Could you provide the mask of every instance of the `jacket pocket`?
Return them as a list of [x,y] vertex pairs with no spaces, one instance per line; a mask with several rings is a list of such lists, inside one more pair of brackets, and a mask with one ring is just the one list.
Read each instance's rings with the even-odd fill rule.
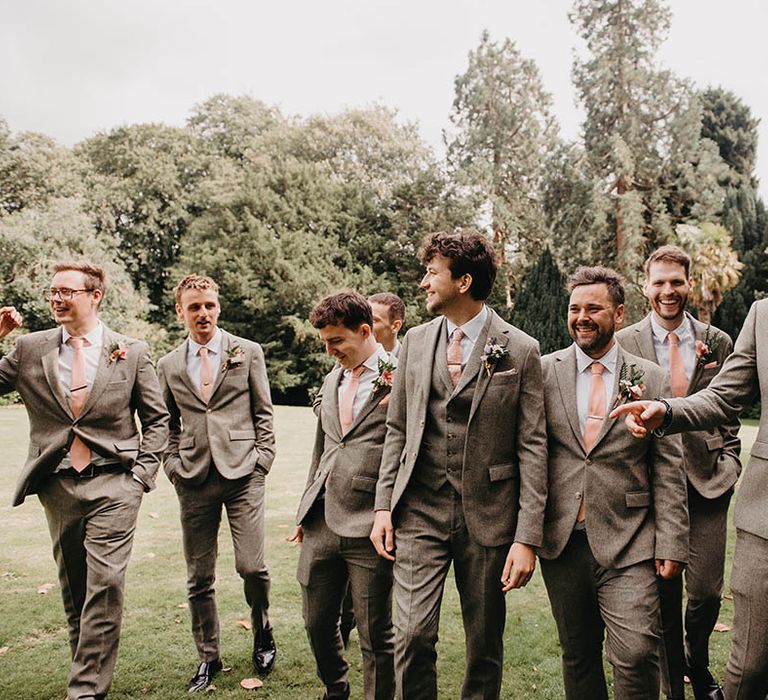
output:
[[115,442],[114,444],[115,450],[119,452],[138,451],[140,446],[138,438],[131,438],[131,439]]
[[753,444],[750,453],[750,457],[757,457],[763,459],[768,459],[768,443],[761,440],[756,440]]
[[706,439],[705,442],[706,446],[709,451],[714,451],[722,449],[724,447],[724,443],[722,435],[716,435]]
[[256,435],[255,430],[251,429],[252,430],[229,430],[229,439],[232,441],[242,440],[246,440],[255,441]]
[[377,479],[363,476],[354,476],[351,481],[353,490],[363,491],[371,493],[375,493],[376,489]]
[[627,492],[625,495],[626,508],[638,508],[649,507],[651,503],[651,496],[650,492],[642,492],[639,491],[635,492]]
[[179,441],[179,446],[178,444],[179,449],[191,449],[195,444],[195,439],[193,435],[192,436],[182,437]]
[[493,465],[488,468],[490,482],[495,482],[518,477],[518,469],[516,464],[512,463],[501,464]]

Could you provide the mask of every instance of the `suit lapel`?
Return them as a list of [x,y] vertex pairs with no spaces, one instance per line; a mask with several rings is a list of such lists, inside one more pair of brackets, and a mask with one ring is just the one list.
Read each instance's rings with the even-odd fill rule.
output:
[[494,370],[486,371],[480,359],[484,351],[485,346],[491,337],[495,337],[497,342],[502,348],[506,349],[509,343],[508,330],[501,325],[500,320],[494,311],[489,308],[489,317],[483,330],[479,336],[461,379],[457,387],[457,392],[461,390],[473,377],[477,376],[477,381],[470,410],[469,421],[471,421],[487,389]]
[[352,432],[371,412],[374,408],[378,406],[381,400],[391,392],[391,387],[384,387],[370,395],[351,425],[345,436]]
[[226,366],[228,363],[230,350],[233,348],[232,338],[228,333],[222,330],[222,334],[221,353],[218,359],[220,363],[219,365],[217,377],[214,383],[209,404],[213,401],[217,391],[226,377],[229,370]]
[[[450,395],[454,390],[453,384],[448,370],[447,357],[447,349],[448,345],[447,332],[447,321],[444,320],[441,324],[438,324],[440,327],[434,348],[434,366],[440,379],[444,384]],[[432,375],[432,365],[430,362],[430,379]]]
[[187,369],[187,356],[189,348],[189,339],[186,339],[177,349],[177,355],[175,359],[176,363],[176,370],[179,378],[191,394],[195,396],[203,403],[203,400],[199,391],[199,387],[194,386]]
[[639,355],[644,358],[652,361],[656,364],[659,364],[655,349],[653,337],[653,328],[651,322],[650,313],[635,330],[634,337],[636,341]]
[[578,414],[578,401],[576,387],[576,379],[577,367],[575,350],[573,346],[561,357],[555,362],[555,371],[563,407],[574,435],[585,452],[586,450],[580,426]]
[[60,328],[52,329],[52,330],[43,342],[45,346],[43,352],[41,359],[44,373],[52,393],[65,412],[73,419],[73,415],[68,402],[62,388],[58,369],[59,351],[61,343],[62,332]]
[[425,409],[430,397],[433,371],[433,366],[435,362],[441,362],[444,369],[445,378],[448,387],[452,389],[452,385],[447,370],[447,360],[444,356],[441,360],[438,356],[437,350],[440,345],[440,340],[446,333],[446,321],[444,317],[427,328],[425,333],[424,352],[422,362],[422,393]]
[[[343,371],[338,364],[331,372],[326,382],[327,386],[327,393],[324,393],[320,410],[324,410],[324,427],[333,429],[340,440],[342,436],[339,413],[338,393]],[[326,419],[329,423],[326,425]]]
[[[694,367],[686,393],[686,397],[696,392],[696,389],[703,367],[696,355]],[[689,318],[693,328],[695,341],[700,341],[704,342],[707,330],[707,325],[695,319],[686,312],[686,316]]]
[[112,376],[117,363],[125,360],[117,359],[110,361],[110,347],[118,341],[109,328],[103,325],[103,342],[96,374],[94,382],[85,405],[80,415],[80,419],[89,411],[98,400],[105,389]]

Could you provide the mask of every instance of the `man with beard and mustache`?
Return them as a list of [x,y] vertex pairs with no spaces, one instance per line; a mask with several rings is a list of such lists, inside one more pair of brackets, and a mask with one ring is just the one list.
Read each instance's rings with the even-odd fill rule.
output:
[[569,280],[568,330],[575,344],[542,358],[548,441],[549,484],[542,546],[539,550],[542,572],[559,633],[566,698],[599,700],[608,698],[602,660],[603,637],[606,632],[606,655],[614,668],[615,699],[659,699],[658,577],[669,579],[679,576],[688,555],[688,520],[681,440],[649,437],[638,443],[606,416],[617,401],[632,400],[642,392],[657,396],[670,388],[663,371],[657,365],[623,351],[613,336],[624,317],[624,287],[620,275],[604,267],[579,268]]
[[[718,616],[723,589],[728,509],[734,487],[741,470],[738,420],[734,418],[712,429],[687,432],[682,435],[687,476],[690,523],[690,556],[685,574],[687,601],[685,616],[685,646],[683,640],[683,578],[659,581],[662,622],[662,686],[669,700],[684,700],[684,675],[689,676],[696,700],[719,700],[724,695],[709,671],[708,643]],[[645,263],[644,291],[652,310],[645,319],[617,333],[617,338],[623,348],[658,364],[667,372],[674,396],[689,396],[709,385],[732,350],[732,341],[725,333],[692,317],[684,310],[693,285],[690,276],[691,259],[682,249],[668,244],[654,251]]]

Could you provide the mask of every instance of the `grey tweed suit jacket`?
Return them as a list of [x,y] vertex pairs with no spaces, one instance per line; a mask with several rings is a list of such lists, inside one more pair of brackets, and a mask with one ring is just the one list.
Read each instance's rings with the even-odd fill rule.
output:
[[734,421],[746,406],[759,396],[763,406],[757,438],[752,447],[750,459],[738,489],[734,513],[734,523],[737,528],[768,540],[768,368],[768,300],[759,300],[752,305],[735,344],[733,353],[725,360],[722,369],[706,388],[689,397],[670,399],[673,420],[666,433],[678,432],[694,428],[699,429],[715,427]]
[[[652,435],[638,441],[625,429],[622,421],[606,419],[591,451],[586,451],[578,418],[576,384],[577,363],[574,345],[542,357],[549,455],[549,483],[543,546],[538,550],[541,558],[554,559],[562,553],[574,528],[580,504],[584,500],[588,541],[596,561],[605,568],[621,568],[654,558],[686,562],[688,557],[688,530],[687,491],[681,440],[675,436],[658,438]],[[619,347],[613,393],[618,396],[619,371],[623,364],[643,369],[646,396],[657,396],[669,391],[669,385],[664,372],[655,364],[626,352]]]
[[[546,499],[546,435],[540,359],[537,341],[506,322],[490,309],[490,318],[477,342],[483,345],[492,337],[509,352],[489,373],[481,365],[474,375],[467,368],[461,376],[457,390],[476,377],[477,381],[470,410],[462,461],[462,501],[466,525],[472,538],[482,546],[493,547],[516,541],[534,546],[541,545],[544,507]],[[388,428],[377,486],[375,509],[396,512],[397,505],[412,476],[422,442],[439,333],[445,332],[443,316],[409,330],[405,336],[393,385],[387,424]]]
[[[707,430],[689,431],[682,434],[685,462],[688,481],[699,494],[708,499],[714,499],[726,493],[736,482],[741,471],[740,453],[741,445],[738,435],[740,424],[737,418]],[[704,342],[708,328],[711,337],[717,336],[722,338],[714,352],[713,368],[697,362],[685,396],[694,394],[707,386],[722,368],[724,362],[733,349],[733,342],[727,334],[686,314],[692,323],[696,340]],[[650,313],[645,319],[618,332],[616,336],[620,343],[626,350],[658,364],[654,344]]]
[[[164,397],[170,413],[170,439],[164,457],[164,469],[171,481],[177,478],[194,485],[204,482],[212,462],[225,479],[236,479],[245,477],[257,469],[268,472],[275,457],[275,442],[273,428],[273,411],[263,352],[258,344],[222,331],[222,361],[208,405],[188,375],[186,364],[188,341],[184,342],[158,361],[158,373]],[[236,362],[226,361],[237,346],[242,352],[242,359]]]
[[343,371],[338,365],[326,376],[319,395],[316,438],[306,486],[297,514],[297,523],[301,524],[320,494],[325,489],[324,505],[326,525],[340,537],[367,537],[372,529],[374,517],[374,499],[386,429],[389,387],[383,387],[375,391],[356,417],[347,433],[342,436],[339,418],[338,389]]
[[[30,420],[30,438],[28,456],[17,483],[13,504],[20,505],[27,495],[37,492],[42,483],[55,469],[67,453],[73,439],[77,436],[99,455],[120,463],[127,471],[131,471],[150,489],[154,488],[155,478],[168,437],[168,416],[146,343],[119,334],[104,326],[103,350],[93,386],[81,414],[75,420],[61,386],[58,371],[58,359],[62,336],[61,327],[19,336],[14,350],[0,360],[0,394],[16,389],[24,402]],[[126,351],[124,358],[111,358],[111,349],[119,343]],[[138,414],[143,432],[138,432],[135,419]]]

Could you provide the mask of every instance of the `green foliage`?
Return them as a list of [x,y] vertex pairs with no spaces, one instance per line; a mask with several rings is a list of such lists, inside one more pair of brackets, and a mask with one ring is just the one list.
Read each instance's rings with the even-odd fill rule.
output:
[[512,319],[512,323],[539,341],[541,354],[546,354],[562,348],[570,344],[571,340],[567,330],[568,295],[565,290],[566,281],[549,250],[545,249],[539,258],[526,273],[520,290],[517,295]]

